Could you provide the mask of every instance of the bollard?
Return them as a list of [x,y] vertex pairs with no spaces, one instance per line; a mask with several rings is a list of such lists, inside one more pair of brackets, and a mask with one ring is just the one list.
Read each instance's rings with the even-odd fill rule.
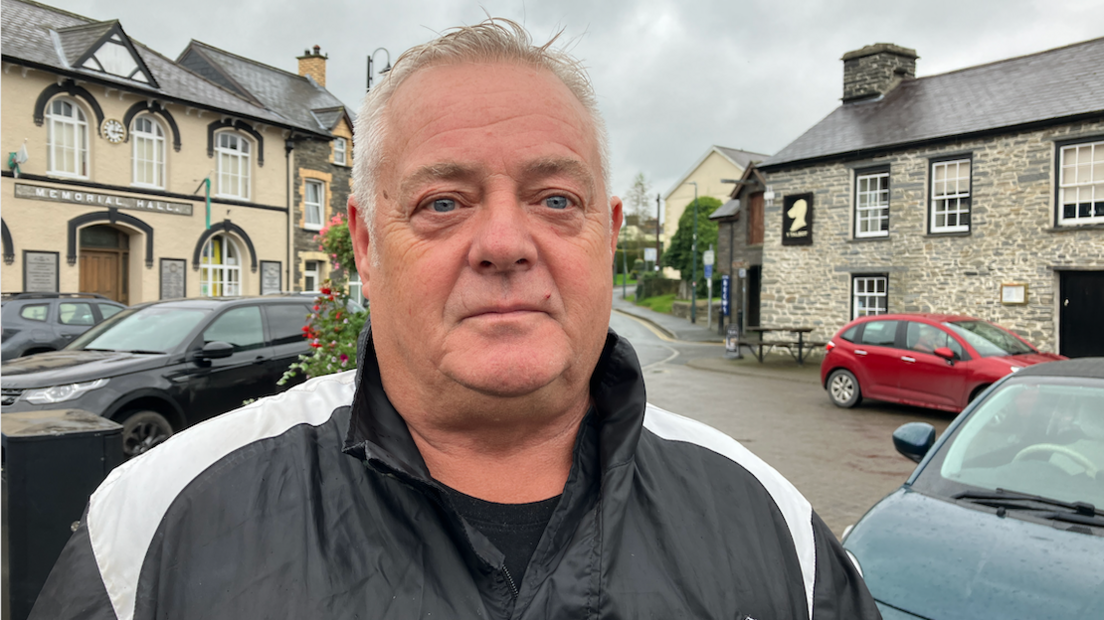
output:
[[3,591],[4,617],[19,620],[26,619],[53,566],[82,516],[90,495],[113,468],[123,461],[121,425],[86,411],[69,409],[2,414],[0,420],[2,427],[2,481]]

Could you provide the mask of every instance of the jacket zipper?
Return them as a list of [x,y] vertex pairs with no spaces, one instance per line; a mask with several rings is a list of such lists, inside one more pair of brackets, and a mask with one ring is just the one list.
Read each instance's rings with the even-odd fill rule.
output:
[[[505,577],[513,595],[513,602],[516,604],[519,593],[514,581],[505,564],[502,565],[501,571]],[[508,614],[506,620],[512,620],[514,609],[512,605]]]

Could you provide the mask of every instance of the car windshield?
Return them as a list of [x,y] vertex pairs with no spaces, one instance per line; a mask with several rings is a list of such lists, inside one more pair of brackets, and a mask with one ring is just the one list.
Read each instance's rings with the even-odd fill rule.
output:
[[1035,353],[1036,352],[1022,341],[1003,329],[985,321],[957,321],[957,322],[942,323],[969,343],[982,357],[1015,355]]
[[1104,508],[1104,427],[1104,381],[1085,379],[1025,377],[1005,382],[963,422],[919,477],[949,496],[964,490],[961,485],[995,491],[999,489],[1041,496],[1067,502],[1086,502]]
[[165,353],[177,347],[193,330],[210,311],[203,309],[167,307],[155,305],[123,311],[80,337],[66,348],[78,350],[103,350]]

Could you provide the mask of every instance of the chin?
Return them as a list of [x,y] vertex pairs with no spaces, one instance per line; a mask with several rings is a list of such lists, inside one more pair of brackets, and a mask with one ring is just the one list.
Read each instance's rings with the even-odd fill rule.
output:
[[440,369],[459,384],[479,393],[503,397],[519,397],[536,392],[554,382],[570,370],[570,350],[563,341],[539,339],[535,342],[480,343],[449,355]]

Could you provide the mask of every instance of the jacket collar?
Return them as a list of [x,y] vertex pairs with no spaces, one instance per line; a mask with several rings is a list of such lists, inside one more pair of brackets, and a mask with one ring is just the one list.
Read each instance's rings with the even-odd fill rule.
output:
[[[604,349],[590,381],[594,410],[585,418],[576,443],[572,478],[590,478],[595,472],[594,464],[603,472],[631,460],[640,436],[646,402],[646,394],[637,356],[629,343],[609,329]],[[383,388],[371,333],[370,319],[358,339],[358,358],[356,388],[343,450],[346,454],[422,483],[430,483],[431,479],[428,469],[410,434],[405,422],[389,400]],[[579,456],[596,453],[600,463],[588,463]]]

